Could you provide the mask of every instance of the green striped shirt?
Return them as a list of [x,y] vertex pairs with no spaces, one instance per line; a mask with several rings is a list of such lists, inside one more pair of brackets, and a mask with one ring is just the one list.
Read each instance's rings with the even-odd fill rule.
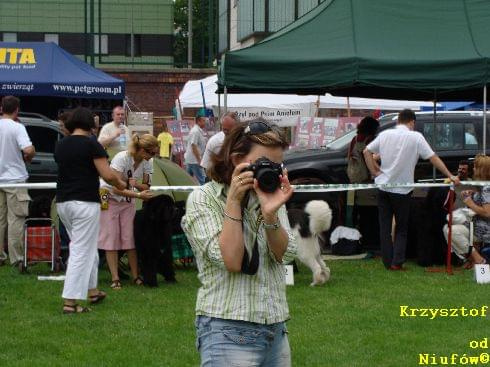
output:
[[[258,241],[259,257],[259,266],[256,275],[249,275],[227,271],[220,251],[219,238],[223,226],[227,187],[212,181],[193,191],[188,197],[185,215],[182,220],[182,227],[193,249],[199,273],[198,277],[202,285],[198,291],[196,307],[196,314],[225,319],[248,321],[263,324],[270,324],[284,321],[290,318],[286,297],[284,268],[275,258],[268,246],[265,230],[261,223],[257,224],[260,208],[258,200],[255,194],[250,195],[249,203],[243,210],[243,228],[244,242],[249,254],[251,254],[256,237]],[[291,231],[284,204],[279,210],[278,216],[282,226],[287,232],[289,240],[286,252],[283,257],[284,262],[290,262],[296,254],[297,248],[296,241]]]

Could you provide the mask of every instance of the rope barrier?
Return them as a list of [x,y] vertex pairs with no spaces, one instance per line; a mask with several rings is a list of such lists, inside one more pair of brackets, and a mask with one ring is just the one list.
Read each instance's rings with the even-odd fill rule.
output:
[[[422,183],[385,184],[322,184],[300,185],[292,185],[295,191],[299,193],[310,192],[324,192],[347,191],[386,188],[395,188],[410,187],[417,188],[440,187],[450,187],[451,183],[427,183]],[[49,183],[14,183],[4,184],[0,183],[0,189],[7,188],[45,189],[56,189],[56,183],[51,182]],[[152,186],[151,191],[164,191],[189,192],[200,187],[198,186]],[[490,181],[462,181],[460,185],[473,186],[485,186],[490,185]]]
[[[440,187],[451,187],[450,194],[454,198],[454,184],[441,182],[439,183],[432,183],[425,182],[421,183],[387,184],[323,184],[301,185],[293,185],[294,189],[296,193],[306,193],[311,192],[315,193],[328,192],[336,192],[386,188],[395,188],[410,187],[417,188]],[[0,189],[16,188],[37,189],[56,189],[56,183],[22,183],[0,184]],[[451,261],[452,216],[452,200],[450,200],[448,242],[446,268],[447,274],[452,274]],[[191,192],[201,186],[152,186],[151,191],[158,191]],[[462,181],[460,185],[471,186],[485,186],[490,185],[490,181]]]

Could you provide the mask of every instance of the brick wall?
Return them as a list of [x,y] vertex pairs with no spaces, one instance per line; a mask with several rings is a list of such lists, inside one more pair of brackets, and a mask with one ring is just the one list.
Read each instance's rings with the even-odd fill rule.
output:
[[[201,79],[216,73],[216,69],[172,69],[167,71],[144,72],[138,71],[119,71],[103,70],[106,72],[125,81],[126,95],[129,99],[131,109],[136,111],[153,112],[155,117],[160,116],[167,116],[172,114],[172,109],[175,104],[175,100],[185,84],[188,80],[196,80]],[[161,129],[161,120],[155,120],[155,134],[159,133]]]

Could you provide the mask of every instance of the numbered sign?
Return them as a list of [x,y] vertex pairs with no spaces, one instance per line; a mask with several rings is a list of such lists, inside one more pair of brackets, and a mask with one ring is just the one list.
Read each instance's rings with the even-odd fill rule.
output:
[[284,265],[285,277],[286,286],[287,285],[294,285],[294,274],[293,265]]
[[475,278],[478,284],[486,284],[490,283],[490,265],[488,264],[475,264],[474,267],[475,274]]

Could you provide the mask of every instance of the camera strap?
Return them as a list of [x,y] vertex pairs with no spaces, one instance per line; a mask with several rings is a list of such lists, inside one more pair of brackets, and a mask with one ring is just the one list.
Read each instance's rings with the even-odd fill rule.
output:
[[254,275],[257,273],[259,264],[259,260],[258,243],[256,238],[255,243],[252,252],[252,256],[250,260],[249,261],[249,256],[248,252],[246,248],[244,250],[244,254],[242,262],[241,271],[244,274],[250,275]]
[[246,246],[244,246],[244,253],[242,261],[241,270],[243,274],[251,275],[255,275],[257,273],[259,265],[259,261],[258,238],[258,231],[260,224],[262,221],[262,217],[259,213],[256,224],[256,235],[251,257],[248,252]]
[[[129,184],[129,179],[132,178],[132,171],[131,169],[127,171],[127,183],[126,181],[128,189],[132,190],[132,186],[131,188]],[[126,202],[130,203],[131,202],[131,198],[129,197],[127,197],[125,198]]]

